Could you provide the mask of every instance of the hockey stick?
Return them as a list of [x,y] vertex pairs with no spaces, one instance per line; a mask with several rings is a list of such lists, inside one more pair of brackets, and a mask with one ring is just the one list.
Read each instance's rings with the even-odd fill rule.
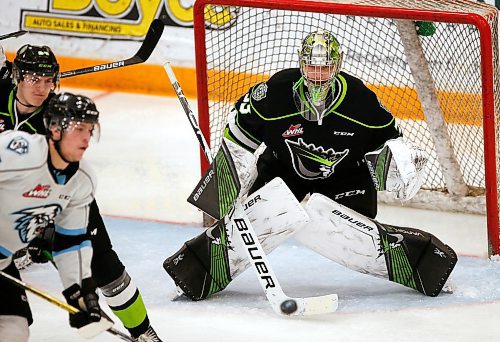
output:
[[[30,285],[0,270],[0,276],[2,277],[16,286],[32,293],[59,307],[72,314],[76,314],[80,312],[80,310],[42,291],[37,289]],[[131,337],[120,331],[110,326],[106,331],[112,334],[125,341],[133,342],[136,340]]]
[[6,34],[0,36],[0,40],[4,40],[9,38],[13,38],[21,36],[27,33],[29,31],[22,30],[18,30],[20,31],[13,32]]
[[133,57],[124,60],[103,64],[72,70],[62,72],[60,76],[62,78],[77,76],[85,74],[120,68],[145,62],[149,58],[162,35],[164,27],[164,22],[160,19],[154,19],[151,24],[141,46],[137,52]]
[[[334,294],[316,297],[294,298],[287,296],[283,291],[253,228],[245,214],[237,194],[235,200],[232,210],[226,218],[233,218],[235,230],[245,249],[248,259],[253,266],[263,290],[274,311],[279,314],[294,315],[306,315],[330,313],[336,311],[338,304],[338,296]],[[196,135],[202,149],[208,161],[212,163],[214,159],[194,115],[169,63],[167,62],[164,66],[166,72]],[[227,162],[232,163],[232,160],[223,142],[221,150]],[[239,183],[237,176],[233,172],[232,177],[235,183]]]

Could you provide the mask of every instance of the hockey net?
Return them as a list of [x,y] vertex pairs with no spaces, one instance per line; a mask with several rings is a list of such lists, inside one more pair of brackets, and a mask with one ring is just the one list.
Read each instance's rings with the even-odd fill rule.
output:
[[[344,52],[343,70],[359,78],[377,94],[383,105],[393,113],[405,137],[425,149],[430,155],[425,181],[421,190],[410,204],[417,207],[473,213],[487,214],[489,245],[490,254],[499,254],[499,220],[500,158],[497,154],[500,138],[497,18],[497,10],[492,6],[468,0],[303,0],[299,1],[279,0],[202,0],[195,3],[194,12],[199,121],[213,152],[218,149],[232,104],[254,84],[265,80],[281,69],[299,66],[297,52],[302,40],[308,33],[318,29],[328,29],[338,38]],[[389,194],[380,194],[379,201],[391,202]],[[427,22],[419,26],[419,35],[415,28],[415,21]],[[203,169],[208,165],[202,160]]]

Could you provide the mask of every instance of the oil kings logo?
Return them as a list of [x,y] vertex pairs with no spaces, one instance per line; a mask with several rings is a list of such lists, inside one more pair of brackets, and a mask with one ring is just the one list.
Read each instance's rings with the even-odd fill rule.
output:
[[331,148],[326,148],[312,144],[305,143],[301,137],[296,141],[284,139],[288,147],[295,171],[299,176],[305,179],[322,179],[330,177],[334,173],[334,169],[349,153],[349,149],[346,149],[340,152],[337,152]]
[[[70,1],[64,0],[46,0],[46,10],[22,9],[21,14],[21,28],[33,32],[39,32],[64,35],[109,39],[143,40],[153,19],[163,17],[166,25],[171,26],[193,27],[193,11],[194,0],[74,0]],[[206,26],[212,29],[224,29],[231,26],[236,22],[238,11],[235,7],[225,6],[205,5],[204,14]]]

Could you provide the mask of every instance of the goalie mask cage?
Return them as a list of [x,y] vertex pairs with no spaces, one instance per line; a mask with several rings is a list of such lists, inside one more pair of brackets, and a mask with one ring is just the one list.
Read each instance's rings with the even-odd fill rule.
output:
[[[499,181],[500,159],[497,155],[500,137],[499,128],[497,9],[492,6],[468,0],[272,0],[197,0],[194,6],[194,20],[199,122],[213,153],[218,149],[232,104],[255,83],[264,81],[283,68],[298,67],[298,52],[302,39],[309,33],[318,29],[328,29],[338,38],[344,52],[342,70],[359,78],[378,95],[380,101],[395,117],[405,137],[425,149],[430,156],[422,189],[409,203],[417,207],[487,214],[489,254],[499,254]],[[391,194],[379,193],[379,201],[390,201]],[[202,169],[206,170],[207,162],[202,157]],[[416,22],[420,27],[417,35]]]

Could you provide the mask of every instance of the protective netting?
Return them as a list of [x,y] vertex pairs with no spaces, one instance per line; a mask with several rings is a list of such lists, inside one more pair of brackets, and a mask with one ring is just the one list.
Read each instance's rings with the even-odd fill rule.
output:
[[[344,52],[343,70],[362,79],[378,96],[380,100],[396,117],[406,137],[427,150],[430,155],[427,174],[423,188],[441,191],[447,191],[443,170],[436,154],[433,135],[429,130],[426,121],[395,21],[391,19],[260,8],[212,6],[210,11],[205,11],[205,22],[216,22],[209,14],[219,15],[224,11],[230,14],[234,21],[222,29],[207,28],[205,34],[208,96],[209,100],[210,143],[214,151],[218,148],[229,111],[233,102],[257,82],[264,81],[280,69],[298,66],[297,50],[306,34],[316,29],[326,29],[334,33],[341,44]],[[464,181],[470,189],[469,194],[484,194],[485,185],[483,119],[481,73],[481,54],[478,28],[471,25],[435,22],[435,34],[419,37],[433,79],[452,148]],[[496,16],[489,7],[467,1],[406,1],[341,1],[342,3],[410,8],[436,9],[463,12],[476,12],[488,18],[492,27],[494,40],[496,46]]]

